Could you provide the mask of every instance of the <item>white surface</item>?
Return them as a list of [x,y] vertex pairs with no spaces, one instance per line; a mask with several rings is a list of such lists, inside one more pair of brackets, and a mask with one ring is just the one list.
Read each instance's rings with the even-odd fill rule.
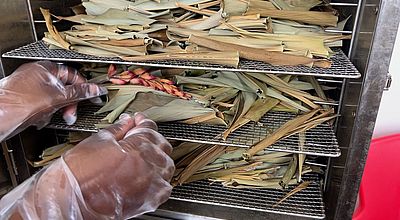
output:
[[396,41],[393,52],[389,69],[389,71],[392,76],[393,81],[391,86],[388,91],[384,91],[381,102],[376,122],[374,131],[373,138],[384,136],[396,133],[400,133],[400,31],[398,30]]

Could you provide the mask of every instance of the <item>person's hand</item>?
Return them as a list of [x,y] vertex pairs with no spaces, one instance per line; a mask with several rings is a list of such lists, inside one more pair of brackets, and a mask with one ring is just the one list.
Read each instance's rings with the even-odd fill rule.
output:
[[169,184],[175,169],[173,160],[168,156],[172,151],[172,147],[164,137],[156,131],[157,127],[155,123],[147,118],[143,114],[137,113],[133,119],[128,115],[122,115],[118,123],[113,125],[86,139],[64,155],[64,159],[79,184],[86,205],[96,213],[111,219],[121,219],[139,215],[154,210],[161,204],[167,200],[173,187]]
[[68,124],[73,124],[76,120],[76,112],[77,102],[82,100],[96,97],[107,93],[107,90],[96,85],[87,83],[85,79],[79,75],[75,69],[48,61],[42,61],[25,64],[19,67],[14,73],[7,77],[0,80],[0,141],[21,131],[29,126],[34,125],[40,128],[47,124],[51,118],[52,114],[61,108],[65,106],[63,117]]
[[162,135],[157,132],[156,124],[139,113],[133,118],[127,115],[122,115],[121,119],[115,124],[86,139],[48,166],[18,186],[0,200],[0,218],[16,220],[23,219],[74,219],[78,220],[89,219],[128,219],[147,212],[153,211],[169,198],[172,188],[170,182],[175,169],[173,160],[167,155],[172,152],[172,147]]

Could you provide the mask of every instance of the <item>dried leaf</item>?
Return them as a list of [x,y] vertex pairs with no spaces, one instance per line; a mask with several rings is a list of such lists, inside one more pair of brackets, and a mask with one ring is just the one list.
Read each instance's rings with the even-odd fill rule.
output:
[[96,56],[105,57],[118,57],[119,55],[119,54],[105,50],[91,47],[92,46],[84,46],[74,45],[73,48],[73,50],[79,53]]
[[117,9],[113,8],[110,8],[105,12],[99,15],[92,17],[82,17],[81,20],[85,22],[96,24],[111,25],[149,25],[155,22],[157,20],[151,19],[138,13],[131,12]]
[[54,40],[62,46],[62,48],[69,50],[70,46],[70,45],[60,34],[57,29],[53,26],[51,16],[49,10],[41,8],[40,9],[40,10],[46,22],[46,25],[47,29]]
[[319,112],[319,109],[315,109],[305,114],[298,116],[295,118],[287,122],[264,139],[258,143],[250,147],[243,155],[244,159],[249,159],[258,152],[266,148],[274,143],[280,139],[286,136],[292,132],[292,131],[297,129],[297,128],[308,120],[312,118],[313,116]]
[[272,88],[268,88],[267,91],[267,95],[276,99],[280,100],[281,102],[281,104],[287,104],[287,105],[302,111],[307,112],[309,111],[309,109],[301,105],[301,103],[298,103],[290,99],[283,95],[279,92]]
[[216,27],[216,26],[220,25],[220,23],[223,19],[222,11],[221,10],[217,13],[212,15],[206,19],[201,22],[197,24],[188,26],[189,29],[196,30],[204,30]]
[[[84,140],[85,139],[92,135],[92,133],[88,132],[71,131],[70,133],[69,131],[68,138],[68,142],[71,143],[77,143]],[[45,150],[43,153],[44,156],[45,152]]]
[[204,151],[194,159],[192,161],[188,166],[184,168],[184,169],[178,176],[174,178],[173,184],[178,185],[187,182],[188,179],[199,169],[203,167],[214,160],[220,155],[224,153],[226,147],[217,145],[210,146],[210,147]]
[[316,6],[320,5],[323,2],[319,0],[283,0],[286,2],[290,5],[296,7],[296,9],[300,11],[301,10],[307,11]]
[[239,54],[236,52],[197,52],[195,53],[169,53],[155,54],[143,56],[127,57],[121,57],[121,59],[128,61],[137,61],[135,62],[141,61],[164,60],[185,60],[202,62],[209,63],[217,64],[227,66],[237,67],[239,63]]
[[[280,188],[278,179],[272,179],[267,181],[261,180],[250,180],[234,179],[230,180],[232,181],[225,182],[222,184],[226,187],[235,188],[261,188],[274,189],[278,189]],[[293,181],[288,184],[294,184],[297,182]]]
[[324,101],[324,100],[318,97],[313,96],[306,92],[299,90],[296,89],[292,87],[287,83],[283,81],[276,76],[271,74],[266,74],[268,75],[256,73],[247,73],[250,75],[272,86],[276,89],[293,97],[301,101],[306,104],[312,108],[318,108],[319,106],[315,104],[311,101],[310,100],[320,101]]
[[314,62],[320,60],[317,60],[306,57],[290,55],[278,52],[271,52],[263,49],[259,49],[247,47],[219,41],[204,37],[197,36],[191,35],[188,41],[195,44],[213,49],[220,51],[235,51],[239,52],[239,56],[246,59],[255,60],[261,61],[269,63],[273,65],[289,65],[293,66],[300,65],[307,65]]
[[298,163],[298,156],[295,154],[294,154],[292,159],[287,170],[279,183],[284,189],[287,188],[288,184],[295,174],[297,169]]
[[223,84],[228,85],[236,89],[243,91],[250,92],[255,94],[261,98],[265,98],[266,97],[264,89],[260,87],[260,86],[245,75],[246,74],[235,72],[228,72],[225,71],[218,73],[218,75],[214,80]]
[[[221,82],[215,80],[215,79],[199,77],[187,77],[176,75],[175,77],[177,84],[193,84],[209,86],[224,87],[231,87],[231,86]],[[215,89],[219,89],[217,88],[212,88]]]
[[225,42],[229,42],[235,44],[249,47],[256,48],[264,49],[268,51],[274,51],[283,52],[284,47],[282,43],[282,41],[268,40],[259,39],[243,37],[227,36],[210,36],[210,38],[221,41]]
[[187,124],[196,124],[201,123],[217,125],[226,125],[225,121],[217,116],[215,112],[211,112],[206,114],[198,116],[182,121],[182,123]]
[[140,38],[138,39],[131,39],[119,40],[115,40],[99,41],[98,43],[110,45],[114,46],[131,47],[140,46],[144,46],[146,42],[146,40],[144,39],[140,39]]
[[198,116],[206,114],[215,111],[210,108],[206,108],[195,102],[181,99],[176,99],[163,106],[159,107],[155,106],[155,107],[150,108],[143,112],[149,118],[157,122],[165,122],[183,120],[189,119]]
[[211,104],[215,104],[221,102],[225,102],[230,100],[236,96],[239,90],[238,90],[234,88],[224,88],[224,90],[220,93],[215,96],[214,100],[211,101]]
[[52,151],[51,154],[52,155],[46,154],[48,156],[44,156],[42,160],[31,163],[32,166],[35,167],[39,167],[44,166],[48,164],[53,160],[59,157],[65,152],[70,149],[71,149],[76,145],[68,143],[62,143],[64,144],[57,145],[49,149],[48,150],[48,151]]
[[175,147],[173,147],[173,150],[171,154],[171,158],[175,161],[176,161],[181,158],[193,151],[202,145],[203,144],[197,143],[188,142],[184,142],[179,145]]
[[266,28],[267,19],[263,18],[264,19],[254,20],[237,20],[225,22],[214,28],[217,29],[229,29],[231,28],[227,25],[225,24],[233,25],[240,28],[254,30],[258,29],[263,30]]
[[271,111],[285,112],[297,114],[299,113],[299,110],[294,108],[285,106],[280,103],[281,104],[279,104],[272,109]]
[[[298,154],[298,177],[297,181],[300,183],[303,170],[303,166],[306,156],[305,154]],[[299,132],[299,150],[302,151],[304,150],[304,146],[306,138],[305,136],[305,132]]]
[[195,13],[203,15],[211,16],[217,13],[217,12],[211,10],[205,9],[199,9],[195,7],[187,5],[183,3],[181,3],[177,1],[176,4],[176,6]]
[[245,12],[246,16],[248,13],[249,15],[254,14],[259,14],[257,13],[252,13],[256,10],[275,10],[276,8],[272,3],[268,1],[258,0],[249,0],[249,5],[247,11]]
[[295,188],[288,193],[280,200],[275,204],[271,207],[275,207],[277,206],[287,199],[291,196],[300,191],[308,187],[308,185],[312,182],[308,181],[306,181],[300,184]]
[[324,26],[330,26],[337,27],[338,17],[329,12],[307,11],[292,11],[284,10],[286,11],[280,10],[255,9],[250,12],[245,14],[259,14],[262,16],[283,19],[298,21],[310,24],[314,24]]
[[261,118],[263,116],[269,111],[275,107],[280,101],[274,98],[271,98],[269,97],[265,99],[258,99],[252,106],[249,110],[243,117],[244,118],[251,121],[258,122]]
[[248,3],[244,2],[246,1],[234,0],[224,0],[222,3],[223,12],[230,16],[236,16],[234,15],[240,16],[244,14],[247,11],[248,7]]
[[174,96],[169,96],[162,94],[158,94],[151,92],[139,92],[136,96],[134,100],[128,105],[124,112],[132,115],[137,112],[141,112],[145,111],[150,108],[156,106],[160,107],[165,105],[174,100],[178,98]]
[[202,144],[193,150],[188,152],[188,154],[187,154],[179,160],[177,161],[175,161],[176,168],[181,169],[182,169],[178,174],[178,172],[175,172],[174,176],[178,176],[180,172],[186,167],[198,156],[203,152],[211,146],[207,144]]
[[119,90],[116,96],[108,102],[108,103],[95,113],[96,114],[100,114],[106,112],[113,111],[107,115],[103,120],[103,121],[107,121],[109,123],[113,123],[132,101],[135,99],[136,95],[139,91],[133,91],[129,89],[123,89]]
[[238,103],[238,107],[239,107],[235,113],[234,117],[232,121],[229,125],[229,128],[223,132],[223,139],[226,140],[226,139],[231,132],[236,129],[238,125],[235,123],[239,123],[244,115],[245,115],[254,103],[256,99],[256,95],[253,93],[245,92],[241,92],[239,93],[240,99],[240,103]]
[[[327,101],[327,98],[322,88],[318,82],[315,78],[314,76],[308,76],[307,78],[308,80],[311,84],[314,89],[319,97],[325,101]],[[323,105],[324,110],[325,109],[329,109],[330,107],[326,105]]]
[[113,53],[127,55],[144,55],[147,53],[139,51],[144,49],[141,48],[139,50],[138,48],[130,47],[132,48],[126,47],[120,47],[108,45],[106,45],[98,43],[93,43],[81,40],[81,39],[67,35],[66,38],[68,41],[75,45],[80,45],[90,47],[107,51]]
[[199,10],[207,8],[221,4],[221,0],[214,0],[216,1],[211,1],[206,3],[202,3],[198,4],[198,8],[201,9]]
[[262,162],[257,162],[249,164],[248,164],[238,167],[231,168],[227,169],[219,170],[208,172],[199,173],[192,175],[188,180],[187,178],[186,182],[191,182],[204,179],[213,178],[217,178],[221,177],[237,172],[246,172],[252,170],[253,170],[258,166],[262,164]]
[[[115,8],[121,10],[132,8],[132,6],[137,9],[148,11],[155,11],[171,9],[177,8],[175,1],[171,0],[160,0],[160,4],[154,1],[149,1],[145,0],[132,2],[127,0],[106,0],[108,1],[100,0],[86,0],[81,3],[86,9],[87,14],[92,15],[98,15],[102,14],[111,8]],[[179,0],[179,2],[188,5],[194,5],[211,1],[209,0]]]

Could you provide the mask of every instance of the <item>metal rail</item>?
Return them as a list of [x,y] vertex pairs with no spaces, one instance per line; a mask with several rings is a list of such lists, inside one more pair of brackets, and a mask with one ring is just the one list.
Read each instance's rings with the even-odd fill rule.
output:
[[294,185],[285,190],[279,189],[240,189],[223,187],[220,183],[213,183],[204,180],[182,185],[174,188],[170,199],[175,200],[198,203],[216,206],[221,206],[235,208],[245,210],[251,210],[261,212],[266,212],[319,219],[325,218],[324,204],[322,199],[321,182],[317,174],[312,173],[304,175],[303,179],[311,182],[308,187],[293,195],[280,204],[275,206],[275,204],[294,188]]
[[[229,135],[227,139],[223,140],[220,136],[227,127],[222,126],[199,124],[191,125],[174,122],[158,124],[159,132],[164,135],[167,139],[192,142],[240,147],[249,147],[259,142],[266,137],[270,133],[295,116],[295,114],[280,112],[269,112],[257,123],[249,123]],[[309,155],[336,157],[340,156],[340,150],[336,138],[330,125],[328,124],[322,124],[306,132],[306,138],[305,145],[301,151],[298,145],[298,135],[293,135],[283,139],[267,148],[274,151],[301,153]],[[96,132],[99,130],[95,127],[105,115],[93,115],[100,108],[92,105],[80,107],[78,114],[78,120],[73,126],[66,125],[61,116],[57,114],[53,117],[52,121],[48,126],[48,128],[68,130],[92,132]]]

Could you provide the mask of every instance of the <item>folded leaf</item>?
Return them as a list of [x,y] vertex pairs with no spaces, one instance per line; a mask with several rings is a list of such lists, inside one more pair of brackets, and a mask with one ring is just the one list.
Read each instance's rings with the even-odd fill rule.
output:
[[67,35],[66,38],[68,41],[75,45],[78,45],[90,47],[99,49],[114,53],[128,55],[143,55],[147,53],[143,52],[142,52],[137,49],[134,49],[126,47],[120,47],[108,45],[106,45],[98,43],[92,43],[85,41],[81,40],[81,39],[70,36]]
[[216,26],[220,25],[220,23],[223,19],[222,12],[221,10],[217,13],[212,15],[208,18],[201,22],[197,24],[189,26],[188,28],[194,30],[204,30],[216,27]]
[[[290,55],[282,53],[276,52],[272,52],[261,49],[252,48],[219,41],[213,40],[209,38],[191,35],[188,41],[195,44],[213,49],[220,51],[235,51],[239,52],[240,57],[252,60],[256,60],[265,62],[269,63],[273,65],[289,65],[293,66],[300,65],[307,65],[314,62],[314,65],[319,65],[322,60],[311,59],[311,58],[299,56]],[[321,67],[327,67],[325,62]]]
[[271,10],[261,9],[257,10],[255,9],[250,12],[245,14],[259,14],[262,16],[282,19],[286,19],[291,20],[298,21],[310,24],[314,24],[324,26],[331,26],[336,27],[338,21],[338,17],[334,15],[330,12],[306,11],[275,10]]
[[44,18],[45,18],[46,24],[47,29],[54,40],[63,48],[69,50],[70,46],[70,45],[60,34],[57,29],[53,26],[51,16],[49,10],[41,8],[40,9],[40,10]]
[[157,122],[165,122],[183,120],[210,113],[215,111],[210,108],[205,108],[201,105],[195,102],[181,99],[176,99],[163,106],[157,107],[157,106],[150,108],[143,112],[149,118]]
[[240,98],[240,103],[238,103],[239,108],[238,109],[235,113],[233,120],[231,124],[229,124],[229,128],[223,132],[223,139],[226,139],[231,132],[236,129],[237,129],[237,123],[241,123],[240,122],[243,117],[249,110],[254,103],[256,99],[256,95],[253,93],[246,92],[242,92],[238,95],[243,97]]
[[143,56],[129,57],[128,56],[120,57],[124,60],[129,61],[137,61],[135,62],[141,61],[164,60],[185,60],[202,62],[209,63],[218,64],[228,66],[237,67],[239,63],[239,56],[237,52],[231,52],[207,52],[185,53],[167,53],[155,54]]
[[150,24],[155,22],[157,20],[151,19],[138,13],[125,11],[113,8],[111,8],[102,14],[98,15],[94,17],[82,17],[81,20],[85,22],[97,24],[110,25],[150,25]]
[[[99,15],[105,13],[108,9],[113,8],[117,9],[122,10],[133,8],[140,10],[151,11],[155,10],[156,11],[160,10],[173,9],[178,7],[175,4],[176,1],[170,0],[160,0],[159,4],[158,2],[143,0],[134,2],[126,0],[106,0],[108,1],[100,0],[86,0],[81,3],[86,9],[87,14],[92,15]],[[199,4],[200,3],[208,2],[211,0],[179,0],[179,2],[189,5]]]
[[246,1],[234,0],[224,0],[222,4],[223,12],[229,15],[230,16],[238,15],[242,15],[247,11],[248,7],[248,3],[244,2]]

